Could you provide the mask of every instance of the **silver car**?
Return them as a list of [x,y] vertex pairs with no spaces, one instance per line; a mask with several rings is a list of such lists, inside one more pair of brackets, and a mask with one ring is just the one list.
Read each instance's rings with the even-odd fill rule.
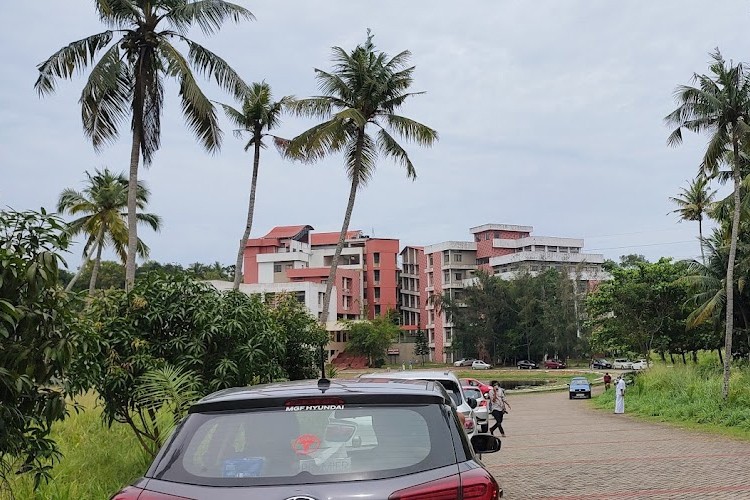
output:
[[293,382],[220,391],[196,403],[162,448],[143,477],[114,495],[111,500],[176,500],[180,499],[243,500],[291,499],[328,500],[431,498],[481,498],[500,498],[504,491],[474,453],[493,453],[501,448],[499,439],[485,434],[475,436],[469,441],[462,429],[450,397],[439,383],[428,381],[390,380],[327,380]]
[[489,393],[483,394],[479,388],[471,386],[463,386],[462,388],[465,396],[468,398],[475,399],[478,403],[474,411],[476,418],[479,431],[483,433],[488,432],[489,422],[489,413],[488,409],[489,399]]
[[464,393],[462,389],[462,385],[457,377],[450,371],[426,370],[407,370],[403,371],[381,372],[361,375],[360,379],[387,379],[410,380],[422,380],[437,381],[444,387],[455,403],[458,412],[463,413],[465,431],[470,437],[479,432],[476,416],[474,410],[478,405],[478,401],[468,397]]

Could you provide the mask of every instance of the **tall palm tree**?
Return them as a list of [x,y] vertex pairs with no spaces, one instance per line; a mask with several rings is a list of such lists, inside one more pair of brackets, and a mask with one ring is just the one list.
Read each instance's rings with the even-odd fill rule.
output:
[[[94,176],[87,172],[87,186],[81,192],[68,188],[60,194],[57,211],[80,217],[69,223],[69,231],[73,237],[81,233],[87,236],[83,252],[84,260],[78,272],[65,289],[70,290],[95,253],[95,257],[89,285],[89,294],[93,294],[101,261],[102,250],[108,246],[112,247],[124,264],[126,260],[126,251],[128,240],[127,214],[124,212],[127,206],[128,190],[128,180],[123,173],[116,174],[105,168],[103,171],[96,170]],[[161,220],[158,215],[146,213],[137,213],[137,222],[148,224],[154,231],[160,231]],[[137,208],[141,210],[145,209],[150,193],[143,183],[139,181],[137,192]],[[137,249],[140,256],[147,257],[149,248],[139,239]]]
[[687,188],[682,188],[680,194],[676,197],[670,197],[670,200],[675,203],[678,207],[673,213],[677,213],[682,220],[697,221],[699,228],[699,238],[701,249],[701,255],[702,261],[705,265],[705,258],[703,246],[703,241],[702,224],[704,216],[712,206],[714,198],[716,194],[716,190],[710,190],[708,183],[708,178],[703,175],[699,175],[696,179],[692,180]]
[[240,111],[226,104],[221,104],[227,116],[237,128],[234,132],[237,137],[241,137],[243,133],[249,133],[249,139],[245,146],[245,152],[253,146],[254,152],[253,168],[247,217],[246,224],[237,255],[234,274],[233,289],[238,291],[242,274],[244,250],[251,231],[255,207],[256,191],[261,149],[266,147],[262,138],[271,135],[275,140],[280,138],[267,133],[278,125],[280,121],[280,116],[286,106],[290,103],[292,98],[288,96],[283,97],[280,101],[273,102],[270,86],[264,82],[259,83],[255,82],[250,87],[249,93],[242,103],[242,110]]
[[733,302],[734,270],[740,219],[741,202],[740,189],[742,180],[740,151],[746,141],[750,139],[750,76],[742,63],[727,63],[717,49],[712,55],[714,61],[710,67],[710,75],[693,75],[695,86],[684,85],[677,88],[675,98],[679,104],[678,108],[665,118],[666,123],[678,126],[669,136],[668,144],[674,146],[682,143],[682,129],[699,133],[706,132],[710,133],[710,140],[702,161],[702,170],[709,176],[716,175],[723,160],[727,158],[727,150],[731,151],[729,157],[734,185],[733,195],[734,205],[729,254],[727,263],[726,280],[725,351],[724,362],[723,399],[728,399],[732,352],[734,306]]
[[[407,92],[413,81],[412,75],[415,68],[407,65],[410,55],[410,51],[404,51],[391,58],[386,53],[376,50],[372,40],[372,35],[369,31],[366,41],[349,52],[340,47],[334,47],[332,57],[334,65],[332,72],[314,69],[322,95],[296,101],[289,106],[296,114],[325,120],[286,143],[286,152],[291,157],[313,162],[333,153],[344,152],[346,171],[351,183],[345,215],[330,270],[320,321],[325,322],[328,315],[331,294],[341,253],[351,218],[357,192],[374,174],[378,155],[389,157],[404,166],[408,177],[415,180],[416,171],[405,149],[398,143],[393,134],[422,146],[431,146],[438,138],[438,133],[433,129],[396,113],[409,98],[422,92]],[[375,130],[375,136],[370,135],[369,130]]]
[[[220,146],[221,134],[214,106],[197,84],[193,70],[210,78],[239,98],[247,93],[247,85],[222,58],[185,36],[192,26],[197,25],[205,35],[212,35],[229,19],[235,22],[254,18],[246,8],[221,0],[93,0],[101,21],[110,29],[74,42],[62,48],[38,66],[39,74],[35,87],[40,96],[54,92],[58,78],[70,78],[93,65],[80,99],[84,131],[97,151],[116,139],[123,120],[129,116],[132,135],[128,192],[128,237],[126,271],[126,288],[131,289],[135,277],[137,241],[137,214],[138,169],[141,158],[147,166],[160,146],[161,118],[164,94],[164,79],[171,78],[178,82],[182,111],[188,125],[206,151],[215,152]],[[189,48],[186,57],[171,42],[181,42]],[[97,62],[96,55],[103,51]]]

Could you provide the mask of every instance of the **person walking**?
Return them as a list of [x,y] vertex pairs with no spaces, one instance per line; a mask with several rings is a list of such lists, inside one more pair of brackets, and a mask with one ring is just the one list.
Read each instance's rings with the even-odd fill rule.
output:
[[612,378],[611,377],[609,373],[608,372],[604,375],[603,379],[605,388],[605,390],[609,390],[611,383]]
[[499,429],[501,437],[506,437],[502,425],[503,417],[511,408],[511,407],[506,398],[504,391],[497,380],[493,380],[490,384],[492,388],[490,392],[490,405],[491,413],[495,420],[495,424],[489,430],[490,434],[494,434],[495,428]]
[[626,383],[622,375],[618,379],[615,388],[616,392],[615,409],[614,414],[624,414],[624,397],[626,389]]

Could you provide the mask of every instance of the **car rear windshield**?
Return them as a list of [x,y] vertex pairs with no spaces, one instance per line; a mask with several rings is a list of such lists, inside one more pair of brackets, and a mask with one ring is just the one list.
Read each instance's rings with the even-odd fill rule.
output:
[[388,407],[382,406],[327,409],[289,409],[202,413],[191,414],[157,467],[154,476],[163,480],[210,486],[229,486],[294,484],[386,478],[428,470],[457,463],[448,422],[440,406],[434,405]]
[[445,389],[450,396],[454,403],[459,406],[463,403],[462,399],[461,390],[458,384],[454,380],[450,379],[437,379],[436,381],[440,383]]
[[472,387],[473,388],[464,388],[464,393],[467,398],[473,398],[478,400],[482,400],[482,395],[480,390]]

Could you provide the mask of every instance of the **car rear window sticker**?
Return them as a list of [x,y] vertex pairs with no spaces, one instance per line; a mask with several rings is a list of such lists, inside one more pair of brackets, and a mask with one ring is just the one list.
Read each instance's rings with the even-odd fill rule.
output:
[[259,477],[262,473],[265,462],[265,457],[246,457],[244,458],[236,458],[224,460],[222,466],[222,476],[226,478],[234,478]]

